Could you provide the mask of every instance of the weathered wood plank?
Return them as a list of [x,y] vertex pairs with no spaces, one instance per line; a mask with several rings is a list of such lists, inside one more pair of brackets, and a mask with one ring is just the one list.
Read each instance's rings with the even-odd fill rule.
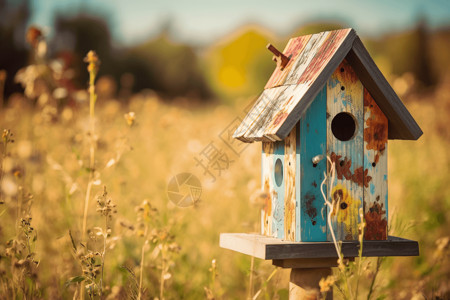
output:
[[[295,89],[291,96],[278,99],[278,104],[275,109],[271,114],[273,116],[271,119],[267,119],[263,127],[259,132],[265,137],[269,139],[279,139],[279,137],[275,135],[277,129],[281,126],[288,116],[290,112],[289,107],[295,105],[303,96],[305,92],[309,89],[311,82],[298,82],[300,78],[316,55],[321,46],[329,36],[331,32],[324,32],[313,35],[309,40],[303,51],[299,56],[295,64],[292,68],[290,73],[287,77],[285,83],[287,85],[292,85]],[[297,119],[295,123],[299,120]]]
[[274,185],[274,191],[272,199],[272,209],[273,213],[272,224],[272,236],[282,239],[284,239],[284,210],[285,188],[285,173],[286,169],[284,163],[285,146],[283,141],[279,142],[274,142],[274,153],[273,158],[274,172],[272,172],[273,179]]
[[311,61],[319,50],[322,43],[326,40],[330,33],[331,32],[327,31],[316,34],[312,35],[305,46],[302,52],[297,58],[289,73],[286,78],[285,83],[287,85],[297,84],[304,71],[305,71]]
[[331,231],[333,229],[337,240],[358,240],[359,211],[363,204],[363,189],[364,181],[363,154],[363,87],[356,74],[345,59],[331,76],[327,83],[327,154],[335,164],[336,177],[333,183],[329,177],[328,185],[332,185],[331,195],[327,196],[333,204],[333,211],[329,207],[327,213],[331,214],[332,228],[328,228],[328,240],[332,240]]
[[264,90],[256,101],[234,133],[233,137],[238,139],[244,142],[250,142],[253,140],[246,139],[244,136],[247,131],[252,132],[256,131],[258,124],[262,123],[267,118],[271,118],[270,112],[273,111],[273,106],[277,106],[277,96],[288,87],[281,86],[276,88]]
[[274,185],[273,178],[273,173],[274,169],[273,164],[274,158],[273,160],[274,144],[271,142],[262,142],[262,186],[265,196],[265,201],[264,206],[261,213],[262,215],[262,222],[261,227],[263,235],[272,236],[272,218],[273,196],[274,191],[273,186]]
[[291,69],[297,60],[298,55],[299,55],[307,44],[312,35],[306,35],[290,39],[283,52],[284,55],[290,59],[286,67],[282,70],[276,67],[272,75],[264,88],[266,89],[282,85],[285,83],[285,80]]
[[364,234],[365,240],[385,240],[387,236],[388,209],[387,154],[388,128],[388,120],[376,103],[366,88],[364,90],[364,169],[369,173],[365,176],[364,189],[364,216],[366,223]]
[[[326,87],[324,87],[310,106],[300,119],[300,131],[299,135],[301,151],[300,159],[301,195],[299,210],[301,217],[300,221],[301,231],[300,241],[327,241],[326,220],[326,209],[324,209],[324,200],[320,190],[320,186],[324,178],[324,172],[326,172],[326,147],[327,137],[326,108],[327,104]],[[317,164],[313,164],[312,158],[316,156],[322,156],[322,160]]]
[[[276,89],[276,93],[269,95],[273,99],[270,103],[264,110],[259,117],[257,121],[253,123],[250,129],[244,134],[244,138],[248,140],[257,141],[264,139],[263,133],[267,125],[274,117],[275,112],[278,110],[279,106],[285,99],[292,98],[293,96],[295,86],[291,85],[292,86],[284,86]],[[272,141],[281,140],[277,138],[265,138]]]
[[345,30],[332,31],[322,43],[318,51],[310,61],[305,70],[298,79],[295,91],[295,96],[280,104],[280,110],[274,114],[276,116],[266,128],[263,135],[270,138],[284,138],[295,124],[298,120],[298,116],[304,112],[324,85],[326,81],[351,48],[351,44],[355,34],[350,28]]
[[284,141],[285,143],[285,153],[284,157],[285,173],[285,180],[284,178],[285,189],[284,206],[285,204],[284,213],[284,239],[290,241],[295,241],[295,232],[296,210],[296,141],[296,127],[294,127],[290,134],[289,134]]
[[347,59],[354,69],[361,81],[376,101],[378,105],[389,121],[389,139],[396,139],[417,140],[423,133],[419,126],[401,101],[398,97],[395,92],[376,65],[364,46],[359,37],[356,37],[351,50],[348,54]]
[[[255,234],[233,233],[222,233],[220,236],[220,247],[232,250],[266,260],[281,259],[314,258],[337,258],[335,246],[332,242],[297,242],[283,241],[279,239]],[[389,236],[387,240],[371,241],[363,241],[363,251],[362,255],[366,257],[395,256],[419,256],[419,247],[417,241],[410,240]],[[358,257],[359,245],[359,241],[342,241],[342,252],[345,258]]]

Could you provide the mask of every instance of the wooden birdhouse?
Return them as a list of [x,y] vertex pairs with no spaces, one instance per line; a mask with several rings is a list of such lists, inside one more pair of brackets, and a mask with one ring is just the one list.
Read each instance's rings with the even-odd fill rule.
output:
[[[389,139],[417,140],[423,133],[377,67],[353,29],[345,29],[294,38],[290,40],[282,53],[270,44],[267,49],[273,52],[277,67],[257,100],[235,132],[234,137],[245,142],[262,142],[262,187],[266,195],[264,208],[261,213],[261,234],[245,233],[221,233],[220,238],[221,247],[267,260],[271,260],[274,265],[290,269],[289,299],[319,299],[320,280],[331,274],[331,268],[337,266],[337,257],[352,259],[359,256],[419,256],[418,242],[387,235],[388,215],[388,195],[387,144]],[[366,223],[363,240],[359,239],[362,221]],[[327,299],[332,299],[332,292],[327,292]],[[310,289],[315,291],[315,297],[311,298]]]
[[[262,142],[262,186],[266,196],[265,206],[261,218],[261,231],[263,235],[294,242],[312,242],[331,241],[331,230],[333,230],[337,240],[358,240],[359,225],[364,217],[365,225],[364,240],[386,240],[388,217],[388,166],[387,148],[389,139],[416,140],[422,135],[422,131],[377,67],[353,29],[339,30],[292,38],[282,53],[272,46],[267,46],[274,54],[277,66],[261,94],[234,134],[235,138],[245,142]],[[326,207],[322,191],[334,205]],[[331,229],[326,219],[329,214],[331,218]],[[336,175],[332,182],[332,171]]]

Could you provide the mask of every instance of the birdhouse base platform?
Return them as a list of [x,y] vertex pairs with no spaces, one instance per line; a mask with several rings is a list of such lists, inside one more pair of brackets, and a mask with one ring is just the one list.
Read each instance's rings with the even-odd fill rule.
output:
[[[258,234],[234,233],[222,233],[220,236],[220,245],[221,247],[266,260],[278,260],[327,258],[334,259],[338,257],[335,246],[333,242],[300,242],[284,241],[279,239]],[[393,236],[389,236],[387,240],[367,240],[363,241],[363,247],[362,256],[367,257],[392,256],[419,256],[419,250],[418,242]],[[342,252],[345,258],[353,258],[358,257],[359,245],[359,241],[342,241]]]
[[[284,241],[279,239],[258,234],[232,233],[224,233],[220,235],[220,245],[221,247],[266,260],[272,260],[273,265],[291,269],[289,288],[289,299],[319,299],[319,285],[320,279],[332,274],[331,268],[337,266],[337,255],[335,246],[333,242],[298,242]],[[375,241],[363,241],[362,256],[367,257],[394,256],[419,256],[419,246],[417,241],[410,240],[392,236],[389,236],[387,240]],[[351,260],[359,256],[359,241],[343,241],[341,250],[345,258]],[[333,298],[332,290],[326,294],[326,299],[329,300]]]

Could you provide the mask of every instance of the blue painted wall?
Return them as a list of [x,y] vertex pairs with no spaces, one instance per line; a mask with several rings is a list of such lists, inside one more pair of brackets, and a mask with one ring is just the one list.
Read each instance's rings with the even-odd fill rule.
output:
[[[324,207],[324,200],[320,190],[327,164],[326,159],[327,126],[326,117],[326,87],[325,85],[300,120],[300,133],[298,137],[300,144],[300,164],[299,168],[300,186],[299,184],[300,193],[297,194],[299,205],[297,209],[297,214],[300,218],[300,224],[301,231],[298,240],[316,242],[327,240],[326,219],[326,215],[327,211]],[[322,155],[322,159],[317,165],[313,165],[312,158],[318,155]],[[324,188],[326,194],[326,185]]]

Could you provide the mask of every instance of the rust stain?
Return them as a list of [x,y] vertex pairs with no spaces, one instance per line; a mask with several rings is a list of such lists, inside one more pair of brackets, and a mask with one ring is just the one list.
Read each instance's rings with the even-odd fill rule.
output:
[[316,181],[313,181],[312,186],[317,187],[317,185]]
[[285,141],[285,164],[286,168],[285,189],[285,240],[295,241],[295,174],[296,136],[296,128],[294,127],[286,138]]
[[282,122],[287,118],[288,114],[288,113],[281,111],[279,112],[278,112],[274,118],[273,125],[274,126],[276,126]]
[[295,234],[293,230],[294,226],[293,222],[295,218],[295,207],[292,202],[288,202],[290,203],[286,203],[285,216],[285,239],[287,240],[291,240],[291,241],[295,240]]
[[314,206],[315,196],[309,193],[308,192],[305,196],[306,201],[305,210],[307,214],[310,218],[314,226],[316,223],[314,219],[317,217],[317,210]]
[[347,180],[351,180],[360,186],[364,186],[367,188],[369,183],[372,179],[372,177],[368,175],[368,169],[361,167],[355,169],[353,175],[350,169],[352,164],[352,161],[346,157],[343,160],[341,155],[337,155],[336,153],[332,152],[330,156],[331,161],[334,162],[336,170],[336,175],[339,180],[341,180],[344,178]]
[[366,150],[375,150],[381,153],[386,149],[386,145],[388,138],[388,122],[386,117],[376,103],[368,91],[364,88],[364,113],[368,115],[365,123],[367,127],[364,128],[364,140],[367,144],[366,145]]
[[366,224],[364,235],[364,240],[386,240],[387,236],[387,221],[385,216],[386,212],[383,208],[383,203],[374,202],[372,205],[364,215]]
[[264,191],[266,195],[266,197],[264,203],[265,203],[264,207],[265,217],[268,216],[270,216],[272,212],[272,206],[270,194],[270,184],[268,179],[266,179],[264,185]]
[[363,170],[365,169],[362,167],[358,167],[360,168],[355,169],[354,173],[352,176],[352,181],[356,183],[360,186],[363,186],[367,188],[369,187],[369,182],[371,181],[372,177],[370,176],[368,176],[368,169]]
[[374,160],[374,163],[377,164],[378,164],[380,156],[379,153],[376,153]]
[[366,148],[368,150],[377,150],[381,152],[385,150],[388,137],[388,134],[386,125],[378,119],[377,119],[372,116],[367,119],[366,124],[368,127],[364,128],[364,136],[367,143]]
[[263,207],[264,213],[264,234],[267,235],[271,235],[270,229],[271,227],[269,223],[270,222],[270,218],[272,214],[272,202],[270,190],[270,184],[268,179],[265,179],[264,186],[264,191],[266,195],[266,197],[264,201],[264,209]]
[[357,83],[359,79],[353,68],[351,66],[349,62],[345,59],[344,59],[337,68],[335,72],[334,72],[332,76],[340,82],[345,82],[347,86],[348,85],[352,85]]
[[336,174],[338,179],[341,180],[345,177],[345,179],[350,180],[352,179],[352,174],[350,170],[351,164],[352,164],[351,160],[346,157],[342,160],[342,156],[332,152],[330,156],[331,161],[334,162],[336,170]]

